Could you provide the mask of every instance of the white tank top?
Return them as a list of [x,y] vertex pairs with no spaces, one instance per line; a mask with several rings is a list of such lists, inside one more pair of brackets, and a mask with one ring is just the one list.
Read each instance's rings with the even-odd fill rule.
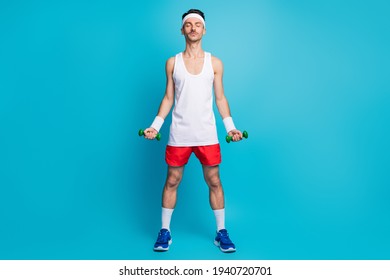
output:
[[182,53],[176,54],[173,74],[173,78],[175,86],[175,105],[172,114],[172,123],[170,127],[170,133],[168,145],[175,146],[200,146],[217,144],[218,141],[215,118],[213,110],[213,91],[214,71],[212,65],[210,53],[205,52],[204,62],[203,67],[200,73],[196,75],[189,73],[186,68],[183,60]]

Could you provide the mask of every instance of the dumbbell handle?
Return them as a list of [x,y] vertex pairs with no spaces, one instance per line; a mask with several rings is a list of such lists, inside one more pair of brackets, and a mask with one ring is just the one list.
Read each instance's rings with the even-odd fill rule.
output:
[[[233,137],[229,135],[227,135],[226,138],[226,142],[229,143],[232,141]],[[248,133],[247,131],[243,131],[242,135],[244,136],[242,137],[247,139],[248,137]]]
[[[145,134],[143,129],[141,129],[138,131],[138,135],[140,136],[144,136]],[[161,135],[162,134],[158,133],[155,138],[159,141],[160,141],[161,137]]]

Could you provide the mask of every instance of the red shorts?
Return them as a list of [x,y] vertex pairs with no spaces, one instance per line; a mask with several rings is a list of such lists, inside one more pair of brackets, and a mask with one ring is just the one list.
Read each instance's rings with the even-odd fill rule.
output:
[[211,166],[219,165],[221,163],[221,159],[220,144],[215,144],[213,145],[202,146],[186,147],[181,147],[171,146],[167,145],[166,149],[166,153],[165,160],[169,166],[184,166],[188,161],[193,151],[196,156],[200,161],[202,165]]

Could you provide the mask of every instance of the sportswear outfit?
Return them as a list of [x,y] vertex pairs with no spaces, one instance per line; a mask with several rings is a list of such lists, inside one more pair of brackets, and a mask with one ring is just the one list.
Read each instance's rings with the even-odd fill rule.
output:
[[[165,157],[166,161],[169,166],[184,166],[193,152],[204,166],[214,166],[221,163],[221,156],[220,147],[217,135],[216,123],[213,108],[213,93],[214,71],[212,64],[210,53],[205,52],[204,60],[202,69],[200,73],[195,75],[188,72],[185,65],[182,52],[175,56],[173,75],[175,87],[175,105],[172,114],[172,122],[170,128],[170,133]],[[213,243],[224,252],[235,252],[235,246],[231,241],[224,226],[224,209],[213,210],[216,217],[218,230]],[[162,221],[163,227],[160,231],[156,242],[154,246],[154,251],[167,251],[172,242],[172,238],[169,229],[170,218],[174,209],[170,209],[162,208]]]
[[195,75],[188,72],[184,64],[183,53],[176,54],[173,74],[173,78],[175,86],[175,105],[172,114],[172,122],[170,128],[170,133],[166,153],[166,161],[169,166],[182,166],[186,164],[193,151],[203,165],[218,165],[221,161],[221,157],[215,118],[213,110],[213,93],[214,71],[212,65],[210,53],[205,52],[204,60],[202,69],[200,73]]

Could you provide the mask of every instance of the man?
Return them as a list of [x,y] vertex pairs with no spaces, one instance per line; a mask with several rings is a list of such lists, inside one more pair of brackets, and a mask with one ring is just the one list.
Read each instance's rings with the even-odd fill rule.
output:
[[224,195],[219,174],[219,165],[221,161],[221,156],[213,110],[213,87],[217,107],[228,133],[232,137],[232,141],[241,141],[242,133],[235,128],[230,112],[228,102],[224,94],[222,78],[223,74],[223,66],[222,61],[202,49],[202,38],[206,31],[204,14],[200,10],[192,9],[182,15],[182,25],[181,32],[185,38],[186,46],[184,52],[178,54],[174,57],[169,58],[166,63],[166,73],[167,81],[165,95],[160,105],[158,113],[150,128],[144,130],[145,138],[152,140],[156,137],[166,117],[175,103],[172,115],[169,140],[166,149],[166,161],[168,165],[168,175],[164,186],[162,198],[162,226],[154,247],[154,251],[167,251],[172,241],[170,230],[171,217],[176,204],[177,190],[182,178],[184,167],[193,151],[202,164],[204,177],[209,189],[209,195],[210,205],[214,212],[217,226],[217,231],[214,243],[224,252],[234,252],[236,249],[225,228],[225,216]]

